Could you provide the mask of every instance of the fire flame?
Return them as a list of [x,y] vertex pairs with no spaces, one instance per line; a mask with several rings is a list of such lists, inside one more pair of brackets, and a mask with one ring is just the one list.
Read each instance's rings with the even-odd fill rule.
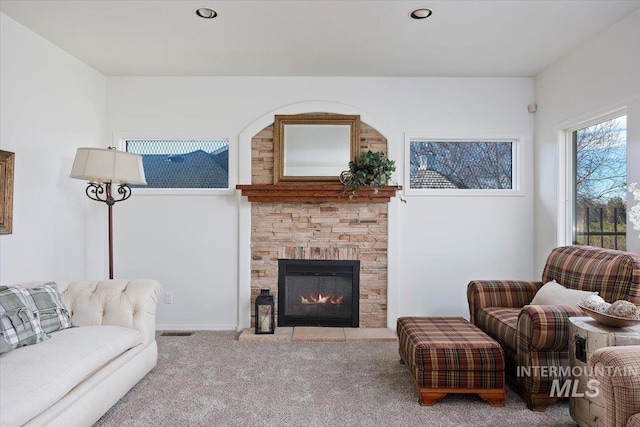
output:
[[328,303],[334,305],[340,305],[343,301],[344,296],[325,295],[324,297],[320,292],[317,296],[310,294],[308,298],[301,296],[301,303],[306,305],[317,304],[326,304]]

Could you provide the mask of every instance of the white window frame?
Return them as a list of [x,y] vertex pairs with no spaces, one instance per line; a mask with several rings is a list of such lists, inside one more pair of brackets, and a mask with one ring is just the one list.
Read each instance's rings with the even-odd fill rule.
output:
[[115,132],[113,135],[113,146],[117,147],[119,150],[126,151],[126,140],[171,140],[175,141],[186,140],[221,140],[226,139],[229,143],[228,188],[154,188],[136,187],[133,192],[137,195],[146,196],[201,196],[199,195],[208,196],[214,195],[219,196],[235,195],[235,187],[237,179],[236,160],[236,148],[232,138],[199,134],[188,134],[177,132]]
[[[409,197],[414,196],[482,196],[486,197],[503,196],[524,196],[522,189],[522,143],[523,139],[523,134],[507,133],[473,134],[434,134],[426,132],[411,132],[405,134],[405,142],[404,195]],[[414,189],[410,188],[410,143],[413,141],[456,142],[462,143],[475,142],[512,142],[512,189]]]
[[583,117],[566,122],[562,124],[556,129],[558,144],[558,182],[557,215],[558,221],[556,241],[558,246],[573,245],[574,227],[574,217],[575,196],[573,188],[573,183],[575,171],[575,167],[573,157],[573,132],[609,120],[625,115],[628,116],[626,107],[624,107],[599,114],[595,113],[590,115],[588,119]]

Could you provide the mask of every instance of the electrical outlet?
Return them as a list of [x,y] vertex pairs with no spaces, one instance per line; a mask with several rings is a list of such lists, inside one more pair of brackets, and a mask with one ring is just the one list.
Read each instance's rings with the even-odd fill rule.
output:
[[172,304],[173,302],[173,296],[172,292],[165,292],[164,295],[164,300],[165,304]]

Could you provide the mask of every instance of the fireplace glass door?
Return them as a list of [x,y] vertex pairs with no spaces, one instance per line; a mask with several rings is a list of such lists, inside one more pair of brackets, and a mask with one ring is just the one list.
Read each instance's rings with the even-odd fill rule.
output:
[[359,321],[359,261],[296,260],[279,260],[278,326],[337,326],[358,327]]

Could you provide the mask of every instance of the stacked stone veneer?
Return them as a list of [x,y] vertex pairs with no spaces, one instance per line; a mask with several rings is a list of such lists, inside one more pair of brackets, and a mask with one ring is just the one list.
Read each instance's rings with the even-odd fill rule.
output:
[[[387,327],[387,263],[388,231],[387,203],[252,203],[251,226],[251,307],[261,288],[269,288],[277,301],[278,285],[278,259],[347,260],[360,260],[360,327]],[[273,184],[273,126],[268,126],[252,138],[252,184]],[[386,152],[387,140],[370,126],[361,122],[360,148],[364,151],[369,150]],[[252,312],[252,326],[254,321]]]

